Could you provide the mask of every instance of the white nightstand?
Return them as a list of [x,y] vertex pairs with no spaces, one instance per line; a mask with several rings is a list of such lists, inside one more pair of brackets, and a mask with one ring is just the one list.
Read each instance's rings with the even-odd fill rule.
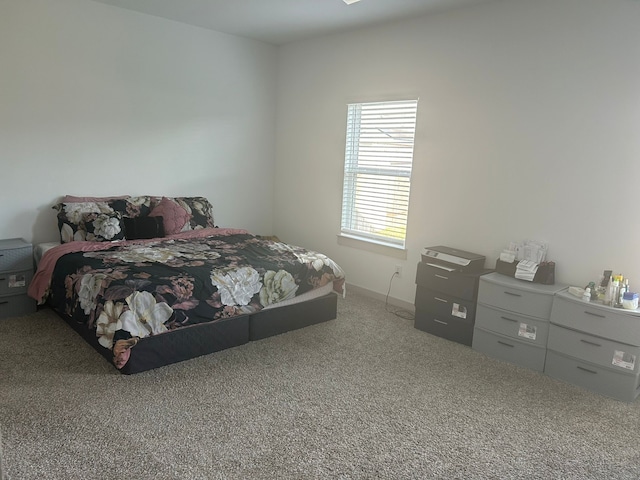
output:
[[32,313],[36,311],[36,301],[27,296],[27,290],[33,275],[33,260],[32,245],[24,240],[19,238],[0,240],[0,319]]

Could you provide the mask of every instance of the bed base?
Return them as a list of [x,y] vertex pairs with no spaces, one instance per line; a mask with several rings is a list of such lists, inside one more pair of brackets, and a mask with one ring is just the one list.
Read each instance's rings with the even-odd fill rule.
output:
[[[165,334],[144,338],[132,349],[130,358],[126,365],[118,371],[124,374],[134,374],[245,344],[250,342],[337,318],[337,295],[332,293],[325,296],[300,303],[272,309],[264,310],[252,315],[247,315],[184,327]],[[112,352],[99,345],[94,330],[88,329],[83,323],[79,323],[54,308],[54,311],[105,358],[112,365]]]
[[[230,348],[242,345],[248,342],[249,315],[194,325],[176,330],[166,334],[143,338],[132,350],[130,358],[123,368],[118,371],[124,374],[133,374],[152,369]],[[56,311],[79,335],[99,352],[113,366],[113,353],[99,344],[94,330],[89,329],[82,323],[77,323],[66,315]]]
[[325,296],[300,303],[278,308],[263,310],[256,314],[250,316],[249,329],[249,340],[252,341],[258,340],[315,324],[334,319],[337,317],[337,296],[334,292]]

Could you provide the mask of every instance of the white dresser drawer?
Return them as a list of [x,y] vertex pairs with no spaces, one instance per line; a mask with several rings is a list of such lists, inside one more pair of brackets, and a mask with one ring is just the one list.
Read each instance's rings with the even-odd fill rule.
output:
[[563,326],[597,336],[632,345],[640,346],[640,312],[625,310],[620,310],[598,304],[585,302],[565,292],[558,293],[553,305],[550,321],[555,324]]
[[15,238],[13,239],[6,239],[0,240],[0,271],[9,271],[24,270],[32,268],[33,264],[32,251],[32,245],[21,239]]
[[36,302],[25,294],[18,295],[0,296],[0,319],[5,318],[24,315],[36,312]]
[[638,375],[621,373],[570,357],[563,355],[552,350],[548,350],[545,366],[545,374],[551,376],[616,399],[629,402],[634,401],[640,392]]
[[524,367],[541,372],[544,368],[546,352],[546,348],[529,343],[522,342],[506,336],[487,331],[476,326],[474,330],[472,344],[473,349],[499,359]]
[[586,361],[607,368],[629,373],[638,373],[640,369],[640,346],[633,346],[594,336],[578,331],[572,330],[552,324],[550,330],[547,348],[560,352],[577,359]]
[[0,295],[14,295],[22,293],[26,293],[30,282],[33,276],[33,269],[10,272],[0,272]]
[[551,311],[554,293],[564,288],[559,286],[534,284],[495,273],[491,273],[480,278],[478,296],[478,303],[543,319],[548,319]]
[[519,340],[546,347],[547,342],[549,325],[548,321],[522,315],[512,312],[480,304],[478,304],[476,312],[476,320],[475,325],[480,328],[504,335]]

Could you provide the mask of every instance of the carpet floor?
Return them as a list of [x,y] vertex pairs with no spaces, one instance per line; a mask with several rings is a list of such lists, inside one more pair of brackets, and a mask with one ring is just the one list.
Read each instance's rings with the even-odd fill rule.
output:
[[338,301],[338,319],[133,376],[121,375],[48,308],[25,317],[0,320],[0,427],[5,476],[9,480],[48,479],[321,479],[640,479],[640,403],[620,402],[486,356],[466,347],[413,329],[413,322],[388,313],[383,302],[353,292]]

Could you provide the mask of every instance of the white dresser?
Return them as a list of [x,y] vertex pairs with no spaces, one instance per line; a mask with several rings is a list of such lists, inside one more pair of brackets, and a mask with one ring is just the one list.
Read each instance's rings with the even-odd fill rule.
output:
[[634,401],[640,392],[640,310],[624,310],[584,301],[565,292],[556,294],[551,314],[547,357],[544,371],[548,375],[623,401]]
[[543,285],[520,280],[496,272],[480,277],[477,306],[472,348],[493,357],[541,372],[544,370],[550,316],[555,293],[565,289],[567,285]]

